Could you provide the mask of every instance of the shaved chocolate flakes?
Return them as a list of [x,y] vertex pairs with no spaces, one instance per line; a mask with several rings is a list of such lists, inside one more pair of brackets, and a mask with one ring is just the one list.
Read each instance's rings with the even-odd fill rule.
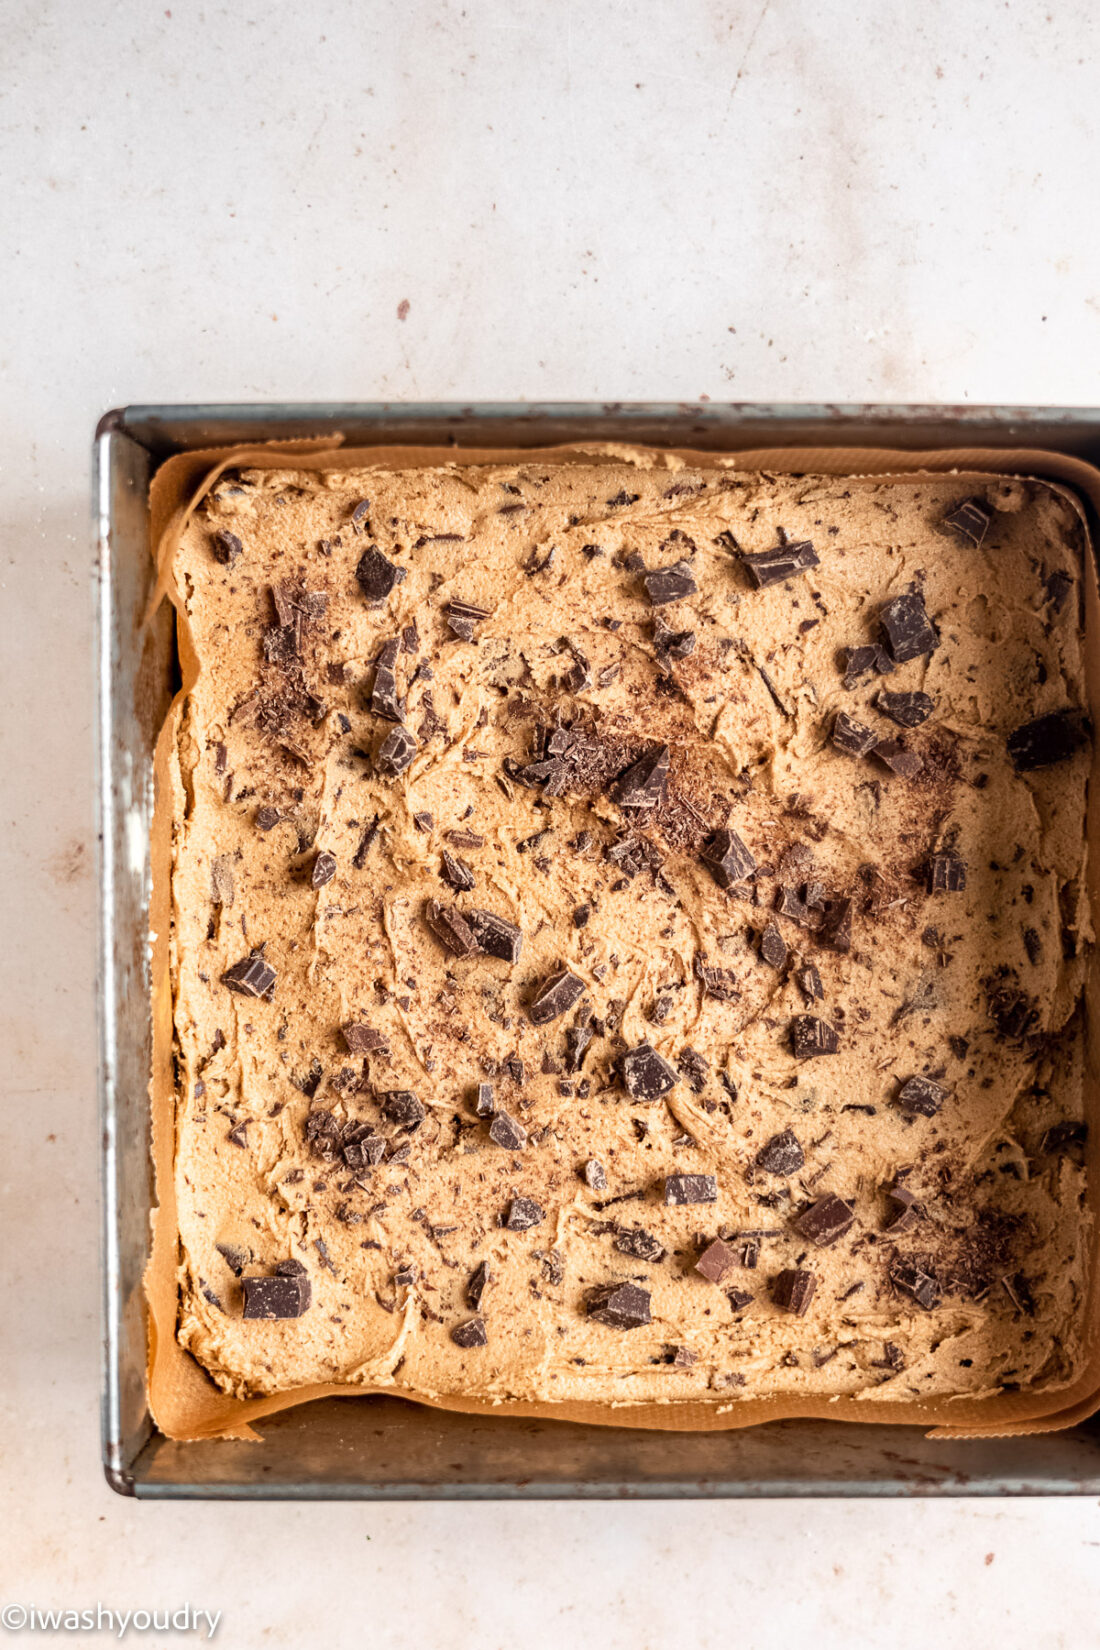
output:
[[771,1137],[757,1153],[755,1160],[756,1166],[771,1174],[787,1177],[804,1167],[805,1159],[803,1150],[792,1130],[788,1129]]
[[526,1148],[528,1137],[526,1129],[506,1112],[498,1110],[494,1116],[488,1132],[491,1140],[499,1147],[513,1151],[518,1151]]
[[311,887],[316,891],[333,881],[337,868],[337,862],[335,857],[331,852],[320,850],[314,860],[310,876]]
[[646,754],[635,762],[612,783],[608,792],[611,799],[624,809],[648,809],[656,806],[664,797],[669,769],[670,751],[668,745],[654,745]]
[[760,553],[742,554],[741,560],[757,588],[762,588],[779,583],[819,565],[819,559],[810,540],[798,542],[784,542],[772,549]]
[[355,576],[361,591],[368,602],[379,603],[385,601],[396,584],[405,578],[406,570],[393,563],[375,546],[370,546],[363,553],[357,566]]
[[922,1075],[915,1075],[903,1083],[896,1097],[898,1105],[911,1114],[929,1117],[935,1115],[941,1108],[945,1099],[949,1096],[950,1090],[939,1083]]
[[542,1025],[552,1022],[573,1007],[587,989],[583,980],[564,969],[546,979],[539,988],[528,1009],[528,1017],[533,1025]]
[[849,690],[872,671],[879,674],[887,674],[893,671],[894,665],[886,651],[878,643],[843,649],[844,677],[843,686]]
[[292,1275],[277,1273],[273,1276],[241,1278],[244,1299],[243,1318],[253,1320],[289,1319],[302,1316],[311,1304],[311,1289],[309,1279],[303,1270]]
[[651,1320],[651,1295],[648,1291],[630,1283],[602,1285],[590,1290],[585,1301],[586,1314],[590,1320],[615,1329],[626,1330],[647,1325]]
[[854,1221],[854,1214],[849,1204],[835,1194],[829,1193],[819,1199],[797,1217],[792,1223],[801,1236],[811,1241],[819,1247],[830,1246],[847,1233]]
[[992,514],[986,505],[978,499],[970,499],[960,504],[944,518],[944,524],[953,529],[962,537],[966,539],[976,548],[982,544],[992,519]]
[[721,829],[710,836],[706,841],[701,852],[701,859],[722,889],[729,889],[748,879],[756,871],[757,865],[754,856],[736,832],[729,829]]
[[695,1270],[708,1281],[717,1285],[737,1263],[737,1251],[721,1239],[716,1237],[702,1252],[695,1264]]
[[888,648],[895,663],[902,663],[935,650],[939,645],[940,636],[928,616],[922,595],[916,592],[908,592],[897,596],[880,607],[879,620],[885,634]]
[[403,725],[398,724],[389,733],[379,749],[376,764],[380,772],[397,776],[410,766],[417,752],[417,742],[411,731]]
[[847,754],[861,758],[867,755],[877,743],[878,735],[875,731],[856,721],[845,712],[839,711],[834,721],[831,737],[832,744]]
[[648,1042],[644,1042],[623,1056],[621,1066],[624,1085],[633,1099],[644,1102],[656,1101],[679,1082],[679,1073]]
[[666,1250],[654,1235],[641,1227],[619,1229],[613,1244],[617,1251],[636,1259],[651,1263],[659,1263],[666,1256]]
[[880,711],[897,725],[906,728],[915,728],[927,720],[935,709],[934,701],[928,694],[920,691],[908,692],[892,692],[882,689],[876,697],[875,704]]
[[427,902],[424,912],[425,921],[442,944],[456,956],[468,956],[481,949],[470,925],[456,907],[448,906],[434,900]]
[[1019,727],[1008,736],[1007,747],[1016,771],[1020,773],[1033,771],[1069,759],[1087,744],[1091,736],[1091,726],[1083,711],[1067,708],[1038,718]]
[[477,949],[486,954],[512,964],[519,962],[522,948],[522,932],[515,924],[486,910],[476,909],[464,913]]
[[545,1212],[539,1204],[533,1200],[525,1197],[515,1197],[510,1203],[502,1224],[507,1229],[515,1231],[528,1230],[540,1224],[545,1218]]
[[760,937],[760,954],[762,961],[775,970],[780,970],[787,964],[788,948],[778,927],[774,922],[769,922]]
[[470,1310],[474,1312],[478,1312],[485,1289],[490,1281],[490,1274],[487,1261],[483,1260],[469,1277],[465,1287],[465,1301]]
[[653,606],[661,606],[680,601],[698,593],[698,588],[689,563],[680,560],[666,568],[654,570],[644,575],[643,581],[648,599]]
[[252,950],[247,956],[221,975],[221,981],[230,991],[245,996],[273,1000],[276,980],[275,970],[264,960],[264,946]]
[[717,1181],[715,1176],[703,1174],[678,1174],[665,1177],[664,1184],[664,1196],[666,1204],[671,1206],[710,1203],[717,1201]]
[[475,1316],[464,1322],[453,1327],[450,1332],[450,1338],[455,1345],[465,1350],[485,1347],[488,1342],[487,1330],[484,1320],[480,1317]]
[[776,1306],[797,1316],[805,1316],[813,1299],[816,1288],[816,1278],[811,1272],[801,1269],[785,1269],[777,1275],[772,1284],[772,1298]]
[[815,1016],[803,1014],[792,1017],[790,1026],[791,1048],[796,1059],[801,1061],[821,1055],[836,1054],[839,1046],[839,1037],[835,1027]]

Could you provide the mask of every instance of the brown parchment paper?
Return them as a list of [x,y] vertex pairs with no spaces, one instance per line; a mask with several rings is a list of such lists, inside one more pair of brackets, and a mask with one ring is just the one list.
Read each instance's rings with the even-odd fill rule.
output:
[[[1053,1393],[1006,1392],[984,1398],[871,1404],[845,1396],[633,1404],[498,1402],[457,1397],[429,1398],[394,1381],[382,1388],[322,1383],[252,1400],[225,1396],[176,1338],[178,1303],[178,1227],[174,1180],[175,1100],[173,1069],[173,1001],[170,967],[172,809],[167,770],[184,702],[200,670],[172,572],[181,533],[195,507],[225,469],[240,466],[314,470],[500,463],[613,461],[747,471],[888,479],[950,472],[978,482],[997,476],[1035,477],[1060,485],[1081,517],[1089,556],[1091,544],[1082,495],[1100,518],[1100,470],[1073,456],[1036,450],[964,448],[914,452],[877,448],[787,447],[723,454],[603,443],[558,448],[388,447],[348,448],[340,437],[193,452],[169,458],[153,479],[150,508],[151,546],[158,573],[150,612],[166,597],[176,608],[182,684],[157,741],[154,770],[156,800],[151,838],[152,887],[151,918],[153,1065],[150,1084],[156,1200],[145,1286],[148,1309],[148,1394],[154,1420],[167,1437],[184,1441],[220,1438],[260,1440],[251,1423],[281,1410],[325,1396],[365,1396],[377,1391],[457,1412],[547,1418],[601,1425],[689,1431],[727,1430],[787,1418],[825,1418],[872,1424],[914,1424],[931,1428],[932,1438],[980,1438],[1052,1431],[1077,1424],[1100,1408],[1100,1027],[1100,958],[1094,958],[1086,983],[1086,1112],[1092,1123],[1087,1154],[1087,1197],[1094,1228],[1085,1313],[1087,1364],[1077,1381]],[[1086,691],[1093,723],[1100,728],[1100,600],[1094,563],[1085,569]],[[1087,824],[1087,887],[1094,926],[1100,934],[1100,743],[1095,745],[1090,779]]]

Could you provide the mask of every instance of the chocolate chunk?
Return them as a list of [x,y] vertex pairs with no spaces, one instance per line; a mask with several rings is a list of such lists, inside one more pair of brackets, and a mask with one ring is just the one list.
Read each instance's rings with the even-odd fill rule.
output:
[[242,1278],[244,1299],[243,1315],[245,1319],[288,1319],[302,1316],[311,1303],[311,1289],[308,1277],[303,1272],[295,1275],[277,1274],[273,1276]]
[[379,749],[376,761],[376,765],[379,771],[396,776],[405,771],[413,761],[418,748],[416,739],[409,729],[400,723],[389,733]]
[[[727,1290],[726,1294],[732,1311],[736,1313],[741,1311],[752,1302],[754,1296],[749,1292],[735,1287]],[[734,1378],[731,1374],[727,1379],[727,1384],[743,1384],[743,1377]]]
[[967,882],[966,866],[962,858],[954,849],[947,848],[933,853],[928,862],[928,890],[930,894],[942,892],[954,892],[966,890]]
[[899,1181],[887,1189],[887,1195],[894,1207],[890,1214],[884,1230],[892,1234],[899,1234],[917,1224],[923,1212],[916,1194]]
[[355,869],[362,869],[365,863],[371,847],[379,834],[380,817],[376,815],[372,823],[365,828],[352,858],[352,864]]
[[527,1144],[527,1131],[505,1111],[496,1111],[489,1129],[489,1137],[497,1145],[507,1150],[516,1151],[522,1150]]
[[461,640],[472,643],[475,636],[475,627],[489,617],[489,611],[478,607],[473,604],[452,599],[444,609],[448,625],[453,634]]
[[940,638],[927,613],[922,595],[914,591],[896,596],[881,607],[879,617],[894,663],[901,663],[933,651],[938,647]]
[[382,1103],[383,1114],[391,1122],[409,1132],[414,1132],[421,1126],[427,1114],[425,1107],[412,1091],[398,1090],[385,1092],[379,1097]]
[[490,1274],[487,1261],[483,1260],[468,1278],[465,1289],[465,1300],[470,1310],[476,1312],[479,1308],[486,1287],[490,1280]]
[[615,1248],[620,1252],[633,1258],[652,1263],[658,1263],[665,1257],[666,1251],[658,1239],[643,1227],[620,1229],[615,1238]]
[[978,548],[982,543],[992,519],[992,514],[984,503],[976,498],[963,502],[944,518],[945,525],[953,529]]
[[1066,760],[1087,744],[1091,736],[1091,724],[1082,711],[1067,708],[1038,718],[1019,727],[1007,739],[1007,749],[1017,772],[1027,772]]
[[585,1307],[588,1318],[603,1325],[623,1331],[649,1324],[651,1320],[650,1303],[650,1292],[630,1283],[602,1285],[590,1290],[586,1296]]
[[1002,984],[992,989],[989,999],[989,1014],[999,1036],[1005,1041],[1021,1041],[1032,1032],[1039,1017],[1038,1007],[1035,1000],[1022,991],[1010,985]]
[[743,554],[741,559],[757,588],[762,588],[782,582],[800,573],[808,571],[820,563],[811,541],[784,542],[772,549],[759,553]]
[[453,1343],[463,1349],[473,1349],[486,1346],[488,1340],[486,1326],[483,1319],[476,1316],[452,1328],[450,1336]]
[[606,1172],[602,1163],[595,1159],[588,1159],[584,1165],[582,1172],[586,1185],[591,1189],[597,1191],[603,1191],[607,1189],[608,1183]]
[[243,554],[243,544],[237,536],[228,530],[220,529],[213,534],[211,549],[215,559],[223,565],[230,566]]
[[1053,1125],[1045,1131],[1040,1146],[1040,1152],[1044,1155],[1059,1155],[1086,1144],[1088,1137],[1088,1126],[1086,1122],[1066,1120]]
[[424,914],[425,920],[442,944],[456,956],[468,956],[481,949],[473,930],[463,914],[454,907],[449,907],[433,900],[426,903]]
[[385,1156],[388,1143],[384,1136],[368,1133],[353,1139],[345,1139],[342,1150],[345,1163],[351,1168],[360,1169],[374,1166],[381,1162]]
[[238,994],[255,998],[264,998],[269,1001],[273,999],[277,973],[264,959],[264,946],[252,950],[250,954],[221,975],[221,982],[229,989]]
[[896,1287],[912,1297],[919,1305],[928,1310],[936,1306],[940,1299],[940,1289],[936,1279],[916,1264],[898,1261],[890,1269],[889,1275],[892,1282]]
[[367,530],[364,526],[370,510],[370,500],[363,499],[357,502],[352,509],[350,518],[352,523],[362,531]]
[[664,798],[669,767],[670,751],[668,745],[654,745],[646,754],[635,762],[616,779],[609,788],[608,794],[621,808],[646,809],[656,806]]
[[508,1230],[521,1231],[530,1229],[540,1224],[545,1219],[545,1212],[538,1203],[531,1199],[523,1197],[515,1197],[510,1203],[503,1224]]
[[268,832],[280,822],[281,815],[275,807],[265,806],[258,809],[255,816],[255,822],[258,829],[264,832]]
[[643,581],[648,599],[653,606],[661,606],[680,601],[697,593],[698,588],[689,563],[682,559],[666,568],[654,570],[644,575]]
[[388,597],[395,585],[405,578],[406,570],[393,563],[374,546],[370,546],[364,552],[357,566],[355,577],[365,598],[372,603],[382,602]]
[[643,1102],[655,1101],[670,1090],[679,1080],[678,1072],[647,1042],[643,1042],[623,1056],[621,1064],[622,1075],[626,1089],[633,1099]]
[[477,949],[511,964],[518,963],[522,948],[522,932],[516,925],[488,911],[478,909],[468,911],[465,916]]
[[875,701],[879,711],[902,728],[914,728],[922,724],[933,713],[935,706],[933,699],[926,693],[920,691],[908,692],[890,692],[884,689],[879,691]]
[[769,1173],[781,1176],[788,1176],[803,1168],[805,1160],[803,1150],[797,1138],[789,1128],[770,1138],[756,1155],[755,1162],[758,1167]]
[[1045,578],[1044,583],[1048,603],[1057,615],[1061,613],[1074,587],[1075,581],[1069,573],[1062,569],[1055,569]]
[[823,999],[824,993],[821,977],[816,965],[811,963],[800,967],[795,974],[796,983],[800,991],[807,1002]]
[[786,965],[788,949],[778,926],[773,922],[769,922],[760,937],[760,955],[762,960],[773,969],[780,970]]
[[695,1263],[695,1270],[709,1282],[719,1284],[725,1276],[737,1263],[737,1252],[720,1238],[715,1238],[704,1250]]
[[478,1083],[477,1093],[475,1101],[475,1111],[478,1116],[483,1118],[493,1116],[495,1112],[495,1101],[493,1085],[487,1082]]
[[837,896],[826,899],[818,932],[818,940],[820,944],[841,954],[847,954],[851,951],[853,901],[845,897]]
[[816,1278],[811,1272],[801,1269],[785,1269],[777,1275],[772,1284],[772,1299],[778,1307],[795,1315],[802,1316],[808,1311],[816,1289]]
[[730,889],[744,881],[754,873],[757,867],[754,856],[735,831],[728,829],[721,829],[712,834],[706,841],[701,851],[701,858],[721,888]]
[[893,673],[894,665],[886,651],[878,643],[843,649],[844,667],[844,679],[843,684],[846,689],[851,689],[865,676],[873,671],[879,674]]
[[872,754],[893,772],[902,777],[909,779],[913,778],[922,770],[923,762],[919,755],[904,748],[898,740],[889,739],[877,742],[873,747]]
[[878,734],[873,730],[856,721],[845,712],[839,711],[834,721],[831,737],[832,743],[839,749],[847,754],[857,757],[865,757],[878,742]]
[[581,1070],[585,1053],[593,1038],[593,1032],[588,1025],[569,1027],[566,1032],[566,1066],[571,1073]]
[[686,1046],[677,1058],[677,1068],[696,1094],[701,1093],[709,1076],[710,1068],[709,1062],[690,1046]]
[[640,495],[636,494],[632,494],[623,489],[617,494],[606,501],[609,507],[613,508],[627,506],[638,501]]
[[820,1247],[830,1246],[841,1238],[850,1228],[854,1220],[853,1212],[849,1204],[835,1194],[829,1193],[819,1199],[791,1222],[801,1236],[808,1239]]
[[443,849],[441,876],[451,887],[460,892],[471,890],[475,885],[475,877],[470,865]]
[[685,1173],[666,1176],[664,1183],[665,1204],[671,1206],[710,1203],[717,1201],[717,1181],[714,1175]]
[[910,1114],[930,1117],[937,1113],[950,1092],[946,1087],[926,1076],[916,1075],[904,1082],[897,1095],[897,1103]]
[[451,828],[444,832],[446,840],[454,846],[469,849],[476,849],[484,846],[484,837],[466,828]]
[[591,906],[587,904],[582,904],[574,908],[572,919],[574,927],[578,929],[584,928],[588,923],[591,913]]
[[1022,929],[1022,938],[1029,960],[1033,965],[1037,964],[1042,954],[1042,940],[1037,930],[1029,925]]
[[240,1277],[244,1267],[251,1261],[251,1254],[249,1250],[243,1247],[229,1243],[218,1242],[215,1246],[234,1275]]
[[777,886],[774,910],[805,927],[816,927],[816,916],[807,905],[806,901],[791,887],[781,884]]
[[382,1033],[363,1023],[346,1023],[340,1029],[349,1052],[364,1054],[383,1052],[389,1053],[389,1046],[386,1038]]
[[839,1044],[838,1033],[833,1026],[817,1017],[803,1014],[792,1017],[790,1031],[792,1052],[797,1060],[803,1060],[826,1054],[836,1054]]
[[377,657],[370,704],[372,713],[397,723],[402,723],[405,718],[405,699],[397,694],[395,667],[400,648],[400,640],[393,638],[384,643]]
[[1035,1310],[1035,1302],[1027,1279],[1021,1272],[1013,1275],[1002,1276],[999,1282],[1018,1313],[1027,1316],[1033,1315]]
[[587,989],[583,980],[563,969],[543,982],[529,1005],[528,1016],[533,1025],[542,1025],[552,1022],[573,1007]]
[[337,869],[337,862],[335,857],[332,853],[322,850],[317,853],[312,866],[310,881],[312,889],[317,890],[332,881]]
[[672,663],[682,661],[692,654],[696,645],[696,633],[691,630],[676,631],[664,624],[663,620],[658,619],[654,634],[654,647],[658,661],[666,672],[670,669]]

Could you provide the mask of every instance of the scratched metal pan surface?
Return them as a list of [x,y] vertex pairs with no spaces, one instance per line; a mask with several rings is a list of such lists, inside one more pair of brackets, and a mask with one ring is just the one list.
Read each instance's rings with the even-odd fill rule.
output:
[[930,1443],[916,1428],[791,1421],[728,1434],[677,1434],[443,1413],[386,1397],[331,1398],[259,1422],[264,1443],[175,1444],[156,1431],[145,1398],[146,1329],[141,1281],[148,1253],[152,1185],[147,1095],[151,1040],[148,932],[153,753],[156,735],[179,679],[172,617],[166,606],[145,629],[140,622],[152,584],[147,534],[149,481],[164,457],[195,448],[342,431],[351,444],[397,443],[524,447],[595,439],[735,450],[774,445],[883,445],[913,450],[956,445],[1026,446],[1072,453],[1100,464],[1100,408],[682,404],[346,404],[253,406],[138,406],[112,411],[101,420],[95,439],[94,502],[97,559],[98,795],[100,838],[100,1096],[102,1119],[104,1325],[103,1458],[108,1481],[120,1493],[148,1498],[422,1499],[1100,1494],[1100,1421],[1042,1438]]

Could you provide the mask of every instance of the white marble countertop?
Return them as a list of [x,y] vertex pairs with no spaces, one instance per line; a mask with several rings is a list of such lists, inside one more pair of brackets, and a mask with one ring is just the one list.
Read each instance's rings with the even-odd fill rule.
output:
[[91,757],[89,445],[97,415],[121,402],[298,399],[687,399],[1094,403],[1100,400],[1097,15],[1087,0],[725,0],[557,0],[329,0],[329,4],[0,0],[3,72],[2,361],[0,791],[3,1253],[0,1604],[222,1611],[216,1639],[235,1646],[531,1647],[768,1646],[1078,1646],[1097,1642],[1100,1512],[1094,1501],[412,1506],[146,1505],[119,1500],[103,1484],[97,1454],[98,1324]]

